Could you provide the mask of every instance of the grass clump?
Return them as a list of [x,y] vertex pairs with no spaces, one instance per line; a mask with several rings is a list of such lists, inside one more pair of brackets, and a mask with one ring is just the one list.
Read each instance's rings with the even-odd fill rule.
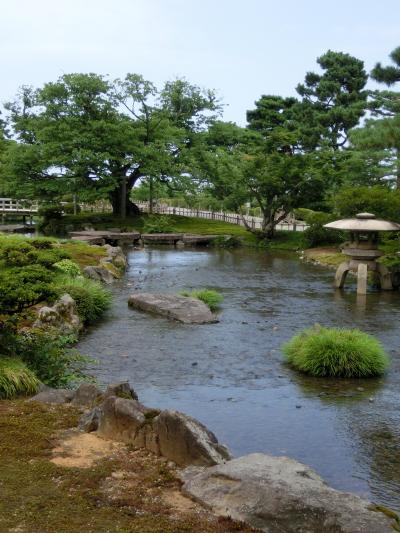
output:
[[180,293],[182,296],[194,298],[198,299],[204,302],[210,309],[210,310],[214,312],[218,310],[220,306],[223,301],[223,296],[218,292],[214,290],[206,289],[201,290],[187,291],[183,291]]
[[87,324],[97,321],[111,305],[112,297],[111,293],[102,285],[98,282],[80,276],[73,278],[66,276],[56,279],[56,284],[59,295],[67,293],[75,300],[78,313],[83,322]]
[[17,358],[0,357],[0,399],[8,398],[12,398],[19,395],[27,395],[36,393],[39,386],[39,381],[35,374],[25,365],[21,359]]
[[318,377],[329,376],[333,377],[358,378],[382,375],[389,364],[388,358],[380,342],[372,336],[355,329],[342,329],[314,326],[293,337],[289,342],[284,345],[283,349],[287,362],[297,369],[307,374]]

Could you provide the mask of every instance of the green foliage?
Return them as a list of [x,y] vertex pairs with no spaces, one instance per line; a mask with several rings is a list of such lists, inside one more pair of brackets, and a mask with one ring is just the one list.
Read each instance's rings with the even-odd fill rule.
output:
[[55,296],[55,289],[51,284],[53,276],[49,271],[42,266],[38,265],[30,265],[22,268],[17,267],[0,270],[0,308],[3,313],[11,313],[20,311],[39,302]]
[[322,227],[336,218],[332,214],[312,211],[307,216],[309,227],[303,232],[304,246],[309,248],[323,245],[336,244],[344,241],[345,237],[344,232],[340,232]]
[[112,295],[103,285],[96,281],[81,277],[71,278],[64,276],[57,279],[55,283],[57,292],[60,296],[66,292],[75,300],[77,307],[77,311],[83,322],[88,324],[97,321],[111,305]]
[[171,219],[166,216],[152,215],[154,216],[149,215],[146,219],[143,226],[143,233],[172,233],[176,231],[171,223]]
[[340,329],[315,326],[293,337],[290,341],[282,347],[287,361],[296,369],[313,376],[326,376],[350,378],[355,377],[359,378],[363,377],[376,376],[383,374],[389,363],[388,358],[380,342],[373,337],[356,329]]
[[183,291],[180,293],[182,296],[194,298],[198,299],[204,302],[210,309],[210,310],[214,312],[218,310],[220,306],[223,301],[223,296],[215,290],[205,289],[200,290],[188,291]]
[[38,237],[34,238],[30,238],[28,242],[32,246],[37,249],[44,250],[44,249],[48,250],[52,249],[55,244],[57,243],[56,239],[49,238],[43,237]]
[[13,349],[44,384],[54,387],[62,387],[69,386],[85,378],[85,369],[90,359],[81,355],[75,350],[69,348],[69,345],[76,340],[73,336],[60,336],[56,337],[49,333],[39,329],[35,329],[22,333],[14,338],[13,345]]
[[52,205],[48,206],[44,206],[39,209],[38,215],[44,218],[45,223],[46,222],[50,220],[56,219],[61,219],[63,214],[63,210],[61,206],[62,205]]
[[352,217],[356,214],[362,212],[369,212],[374,214],[379,218],[395,221],[400,221],[400,190],[393,190],[383,186],[375,186],[371,187],[344,187],[338,191],[333,195],[331,200],[332,208],[339,212],[342,217]]
[[69,256],[68,252],[61,248],[54,245],[53,241],[46,239],[37,239],[17,238],[4,237],[0,239],[0,245],[1,259],[6,267],[23,267],[27,265],[41,265],[49,269],[55,263]]
[[80,275],[81,273],[80,267],[73,261],[69,259],[64,259],[52,265],[56,268],[56,269],[70,277],[74,278]]
[[12,398],[19,395],[27,395],[36,393],[39,386],[39,381],[33,372],[24,364],[22,360],[18,358],[0,357],[0,399],[8,398]]

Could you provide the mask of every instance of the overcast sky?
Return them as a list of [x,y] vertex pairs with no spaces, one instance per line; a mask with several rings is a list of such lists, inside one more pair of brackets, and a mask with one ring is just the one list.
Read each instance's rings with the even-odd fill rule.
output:
[[386,63],[389,52],[400,44],[400,0],[241,0],[0,0],[0,55],[1,69],[0,102],[12,99],[22,84],[37,86],[70,72],[94,72],[122,78],[126,72],[139,73],[159,86],[167,80],[181,76],[202,87],[216,89],[225,104],[224,119],[245,124],[245,113],[262,94],[292,95],[307,71],[316,69],[316,58],[329,49],[346,52],[364,60],[368,71],[378,60]]

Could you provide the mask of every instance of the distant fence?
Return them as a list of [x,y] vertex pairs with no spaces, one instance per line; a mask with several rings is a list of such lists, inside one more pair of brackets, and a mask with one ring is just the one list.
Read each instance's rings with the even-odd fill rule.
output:
[[[208,219],[221,221],[245,227],[244,218],[249,226],[253,229],[261,229],[262,225],[262,218],[245,215],[242,216],[235,213],[231,213],[208,211],[204,210],[173,207],[162,205],[155,205],[153,208],[153,213],[160,214],[166,214]],[[288,221],[283,221],[276,226],[276,230],[297,231],[304,231],[309,226],[301,221],[292,220]],[[149,203],[136,203],[142,212],[149,212]]]

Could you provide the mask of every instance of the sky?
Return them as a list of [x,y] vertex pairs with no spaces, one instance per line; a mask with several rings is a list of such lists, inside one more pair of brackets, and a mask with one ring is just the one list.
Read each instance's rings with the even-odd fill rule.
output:
[[165,81],[181,77],[198,86],[215,90],[225,105],[223,118],[244,125],[246,121],[246,110],[254,108],[254,102],[263,94],[294,95],[296,85],[303,80],[307,71],[318,70],[316,59],[329,49],[348,53],[364,61],[368,71],[379,61],[388,64],[388,53],[400,44],[400,0],[394,0],[279,0],[20,0],[0,0],[0,103],[12,100],[21,85],[39,86],[69,72],[92,72],[108,75],[112,78],[123,77],[128,72],[139,73],[160,87]]

